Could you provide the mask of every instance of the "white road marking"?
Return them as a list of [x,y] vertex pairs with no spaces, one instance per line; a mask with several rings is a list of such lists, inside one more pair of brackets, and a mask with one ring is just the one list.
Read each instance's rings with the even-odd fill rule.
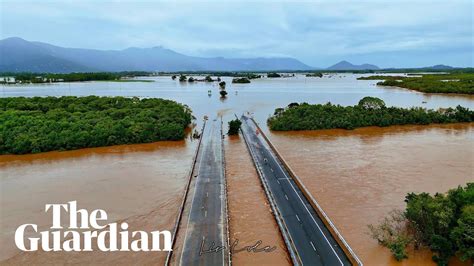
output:
[[[296,190],[291,182],[287,179],[288,182],[294,191],[306,210],[310,215],[313,221],[318,228],[321,233],[330,247],[333,252],[341,264],[342,265],[344,265],[342,261],[327,238],[309,210],[304,202]],[[285,172],[280,165],[276,160],[274,156],[271,156],[280,169],[282,173],[286,173]]]
[[[342,261],[327,238],[309,210],[304,202],[301,198],[292,184],[289,180],[290,179],[287,179],[288,183],[289,183],[306,210],[310,215],[313,221],[316,225],[323,236],[333,252],[341,264],[342,265],[344,265]],[[279,167],[283,174],[284,173],[285,173],[281,167],[276,161],[275,158],[273,158]]]
[[280,184],[279,180],[277,180],[277,183]]
[[271,168],[270,167],[271,172],[273,172],[275,171]]
[[285,197],[287,201],[289,200],[287,195],[285,193]]
[[316,251],[316,249],[312,241],[310,241],[310,243],[314,251]]
[[[201,153],[199,161],[199,167],[197,171],[199,173],[203,163],[203,155],[205,152],[214,142],[212,142],[212,137],[215,131],[215,126],[213,123],[211,129],[209,136],[206,143],[202,142],[202,146]],[[180,265],[182,265],[183,258],[186,248],[186,241],[189,234],[187,233],[189,230],[189,221],[186,227],[186,233],[184,241],[183,250],[181,253],[180,261]],[[194,200],[196,195],[197,187],[200,184],[197,179],[196,181],[193,198],[192,198],[190,211],[188,217],[190,217],[192,212]],[[221,228],[222,245],[225,245],[224,238],[224,225]],[[221,250],[222,257],[222,261],[225,262],[225,249]],[[221,157],[222,159],[222,150],[218,149]],[[222,139],[220,138],[220,142],[219,144],[222,148]],[[204,216],[207,217],[207,210],[205,210]],[[221,178],[223,174],[223,168],[221,168]],[[207,178],[207,182],[210,183],[210,178]],[[221,209],[225,208],[221,203]],[[194,177],[199,178],[199,174]],[[202,137],[205,135],[203,131]],[[208,191],[205,195],[208,196]],[[202,208],[203,209],[206,207],[202,206]],[[205,238],[203,235],[203,241]]]
[[299,219],[298,215],[296,215],[297,220],[301,222],[300,217]]

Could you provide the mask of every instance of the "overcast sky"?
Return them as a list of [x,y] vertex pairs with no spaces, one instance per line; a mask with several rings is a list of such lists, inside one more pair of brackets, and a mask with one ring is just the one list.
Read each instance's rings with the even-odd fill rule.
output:
[[147,47],[162,46],[189,55],[212,57],[270,57],[277,56],[294,57],[311,66],[326,67],[341,60],[347,60],[353,63],[370,63],[385,67],[413,67],[443,64],[458,66],[473,66],[474,43],[473,28],[473,0],[429,0],[394,1],[374,0],[370,1],[340,0],[314,1],[151,1],[44,1],[0,0],[0,38],[19,37],[33,41],[40,41],[67,47],[103,49],[123,49],[129,47]]

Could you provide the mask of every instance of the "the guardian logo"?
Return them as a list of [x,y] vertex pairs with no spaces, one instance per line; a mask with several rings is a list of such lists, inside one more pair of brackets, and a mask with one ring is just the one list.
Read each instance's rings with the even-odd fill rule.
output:
[[[38,228],[37,224],[24,224],[18,227],[15,233],[15,243],[18,248],[23,251],[34,251],[38,250],[41,244],[41,249],[47,252],[52,251],[92,251],[95,249],[106,252],[123,251],[171,251],[172,246],[171,235],[170,231],[151,231],[153,232],[138,231],[128,232],[128,223],[106,223],[107,219],[107,214],[104,210],[98,209],[94,210],[90,213],[84,209],[77,210],[77,201],[72,201],[65,204],[45,204],[45,212],[52,211],[52,225],[49,231],[38,232]],[[66,228],[61,225],[61,215],[69,215],[69,226]],[[29,237],[25,239],[25,231],[33,233],[34,237]]]

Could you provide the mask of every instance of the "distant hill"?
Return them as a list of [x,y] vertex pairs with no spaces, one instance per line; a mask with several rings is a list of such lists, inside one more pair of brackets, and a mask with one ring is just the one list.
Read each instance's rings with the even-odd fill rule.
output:
[[344,60],[327,68],[327,70],[379,70],[380,68],[378,66],[369,64],[355,65],[349,62]]
[[279,70],[309,70],[313,68],[293,58],[226,58],[220,57],[208,58],[188,56],[161,47],[145,48],[130,48],[122,50],[102,50],[71,48],[66,48],[40,42],[32,42],[19,38],[7,38],[0,41],[0,72],[54,72],[58,73],[96,71],[256,71]]
[[424,69],[440,70],[447,70],[454,69],[454,67],[446,65],[438,64],[440,65],[436,65],[428,67],[424,67]]

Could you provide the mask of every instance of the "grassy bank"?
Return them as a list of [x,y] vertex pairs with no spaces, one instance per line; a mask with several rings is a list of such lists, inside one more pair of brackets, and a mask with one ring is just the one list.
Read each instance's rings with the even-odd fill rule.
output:
[[315,104],[313,105],[305,103],[301,104],[293,103],[285,108],[277,108],[273,116],[269,118],[267,122],[271,130],[283,131],[294,130],[307,130],[330,129],[338,128],[345,129],[351,129],[369,126],[381,126],[381,127],[393,125],[419,124],[442,123],[469,122],[474,122],[474,112],[466,108],[459,106],[455,108],[442,109],[438,110],[429,110],[417,107],[408,108],[386,107],[384,102],[378,98],[370,97],[366,97],[360,101],[358,105],[346,107],[329,103],[325,104]]
[[384,80],[377,83],[377,85],[388,86],[395,86],[427,93],[445,93],[468,94],[474,94],[474,73],[452,73],[450,74],[436,74],[422,75],[421,77],[405,76],[379,76],[360,77],[359,80]]
[[83,148],[127,144],[145,143],[163,140],[179,140],[185,137],[184,129],[190,124],[192,118],[191,111],[186,107],[173,101],[158,99],[140,99],[136,98],[88,96],[88,97],[42,97],[26,98],[22,97],[8,98],[0,98],[0,154],[19,154],[34,153],[58,150],[69,150]]

